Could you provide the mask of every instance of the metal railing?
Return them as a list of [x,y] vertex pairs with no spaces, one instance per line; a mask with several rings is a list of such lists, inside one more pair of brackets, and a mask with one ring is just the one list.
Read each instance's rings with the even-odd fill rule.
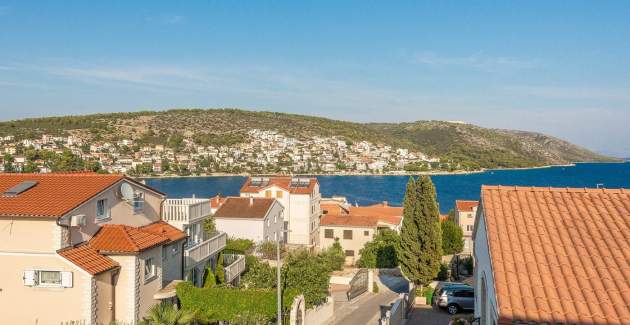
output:
[[193,266],[197,264],[210,256],[219,252],[226,247],[227,239],[227,234],[223,232],[218,232],[218,233],[206,240],[201,242],[198,244],[184,250],[185,264],[185,268],[188,269]]
[[183,199],[166,199],[163,206],[163,220],[167,222],[177,222],[187,224],[193,223],[211,214],[211,205],[209,199],[185,198]]
[[223,254],[224,264],[228,264],[224,268],[225,282],[231,282],[238,276],[243,273],[246,267],[245,256],[236,254]]

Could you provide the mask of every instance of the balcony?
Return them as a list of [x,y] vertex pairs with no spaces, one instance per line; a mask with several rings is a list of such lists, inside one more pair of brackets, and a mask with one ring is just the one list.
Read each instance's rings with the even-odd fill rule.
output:
[[246,266],[245,259],[245,255],[231,254],[224,254],[223,256],[224,260],[224,264],[228,264],[224,268],[225,281],[229,283],[236,279],[240,274],[244,272]]
[[191,224],[203,219],[211,214],[211,205],[209,199],[186,198],[182,199],[168,199],[164,201],[162,217],[164,221],[174,225],[184,225]]
[[185,265],[185,269],[189,269],[211,256],[218,253],[225,248],[227,241],[227,234],[223,232],[219,232],[214,235],[208,239],[185,249],[184,252]]

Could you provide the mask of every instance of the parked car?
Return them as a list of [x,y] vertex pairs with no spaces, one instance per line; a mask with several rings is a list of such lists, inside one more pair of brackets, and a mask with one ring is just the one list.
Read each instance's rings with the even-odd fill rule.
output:
[[460,283],[440,283],[436,288],[432,300],[432,304],[441,308],[445,308],[448,313],[452,315],[464,310],[474,310],[474,288],[466,284]]

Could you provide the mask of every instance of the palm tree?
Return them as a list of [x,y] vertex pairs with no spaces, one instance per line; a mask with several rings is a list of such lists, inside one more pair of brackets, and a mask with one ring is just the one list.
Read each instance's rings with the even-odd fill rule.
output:
[[142,325],[191,325],[197,323],[197,318],[196,313],[189,311],[190,310],[179,309],[172,303],[163,302],[155,305],[149,310],[147,317],[146,315],[140,323]]

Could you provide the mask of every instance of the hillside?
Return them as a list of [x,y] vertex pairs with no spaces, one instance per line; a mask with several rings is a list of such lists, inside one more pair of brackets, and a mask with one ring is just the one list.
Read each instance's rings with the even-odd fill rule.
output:
[[252,129],[275,130],[287,136],[303,139],[314,136],[330,137],[336,136],[352,142],[364,140],[417,151],[461,164],[469,169],[507,167],[527,167],[583,161],[608,161],[613,159],[550,136],[531,132],[483,128],[474,125],[436,121],[421,121],[406,123],[357,123],[310,116],[268,112],[256,112],[231,109],[215,109],[205,110],[186,110],[152,111],[129,113],[119,113],[40,118],[0,122],[0,136],[13,135],[20,139],[37,137],[43,134],[80,136],[91,141],[112,141],[131,138],[140,144],[172,144],[183,138],[190,138],[200,145],[229,145],[247,141],[247,132]]

